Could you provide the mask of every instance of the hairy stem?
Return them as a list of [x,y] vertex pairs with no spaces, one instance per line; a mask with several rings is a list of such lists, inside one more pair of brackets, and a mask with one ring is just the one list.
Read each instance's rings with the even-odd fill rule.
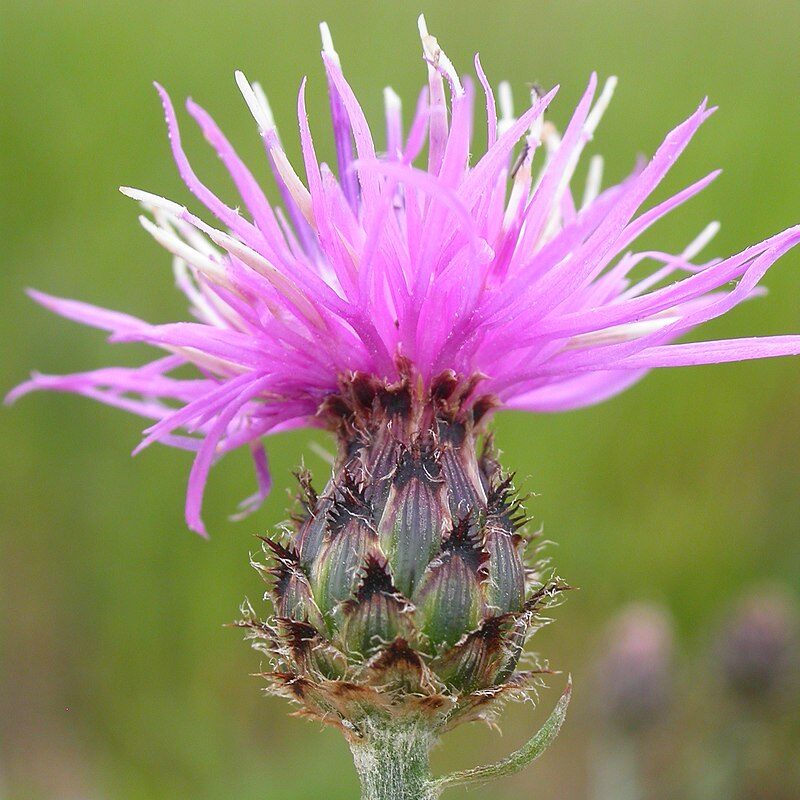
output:
[[435,741],[435,737],[429,726],[417,719],[392,721],[374,719],[368,722],[359,739],[349,742],[361,784],[362,800],[435,800],[439,793],[430,777],[429,752]]
[[572,684],[570,679],[554,710],[540,730],[523,746],[506,758],[495,763],[453,773],[437,779],[430,778],[429,753],[437,738],[430,725],[417,716],[391,720],[381,717],[368,718],[361,723],[358,737],[350,737],[349,742],[361,784],[362,800],[436,800],[444,790],[456,786],[485,783],[495,778],[518,772],[540,757],[557,736],[564,721],[571,696]]

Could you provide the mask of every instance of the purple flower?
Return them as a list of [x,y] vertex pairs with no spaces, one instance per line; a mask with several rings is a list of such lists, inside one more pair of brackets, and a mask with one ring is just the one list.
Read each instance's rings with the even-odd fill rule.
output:
[[[477,57],[474,64],[481,90],[461,77],[419,19],[428,82],[405,129],[398,96],[385,90],[386,130],[381,150],[347,81],[324,24],[322,56],[329,88],[337,161],[336,173],[317,160],[306,113],[303,80],[297,107],[305,181],[287,160],[262,89],[237,72],[237,83],[254,117],[284,206],[275,209],[209,114],[190,99],[186,108],[228,170],[243,200],[243,212],[225,205],[195,174],[184,152],[172,102],[160,86],[173,155],[186,186],[217,220],[212,226],[182,206],[138,190],[123,189],[151,214],[140,222],[172,255],[176,282],[188,299],[193,321],[156,324],[79,302],[31,292],[33,299],[60,315],[110,332],[111,342],[147,342],[167,354],[139,368],[109,368],[63,376],[35,375],[9,395],[10,401],[36,388],[79,393],[154,420],[137,451],[156,441],[196,452],[187,494],[186,517],[191,528],[204,533],[199,508],[211,464],[232,449],[248,445],[255,463],[259,491],[241,507],[250,511],[268,494],[270,481],[262,437],[292,428],[324,425],[317,411],[347,375],[358,370],[391,380],[409,368],[425,383],[448,369],[465,378],[482,376],[481,393],[495,395],[499,406],[537,412],[565,411],[603,401],[630,386],[652,368],[800,354],[800,335],[675,344],[686,333],[760,292],[757,284],[772,263],[800,240],[797,226],[726,259],[695,260],[718,226],[712,222],[681,254],[629,250],[636,239],[655,222],[702,190],[718,175],[714,172],[643,213],[639,209],[713,110],[705,102],[667,136],[652,158],[619,184],[601,190],[602,160],[593,156],[584,190],[573,195],[573,173],[613,94],[614,77],[598,93],[594,74],[563,134],[542,118],[557,91],[532,95],[530,107],[515,117],[508,84],[501,84],[497,103]],[[485,104],[486,152],[470,161],[475,95]],[[189,363],[197,369],[193,379],[172,374]],[[651,267],[647,277],[631,277],[643,262]]]

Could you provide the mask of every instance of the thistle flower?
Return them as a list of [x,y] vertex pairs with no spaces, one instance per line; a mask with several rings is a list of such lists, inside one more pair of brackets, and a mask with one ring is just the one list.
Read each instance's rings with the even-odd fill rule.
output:
[[297,106],[304,180],[285,155],[264,91],[237,72],[236,82],[255,119],[283,205],[275,208],[207,111],[189,100],[187,110],[226,167],[243,201],[244,212],[226,205],[195,174],[182,146],[175,109],[159,85],[174,159],[187,188],[217,221],[212,225],[183,206],[147,192],[122,188],[150,214],[139,219],[147,232],[172,253],[176,283],[189,300],[192,322],[152,324],[128,315],[32,292],[33,299],[63,316],[110,332],[111,342],[147,342],[167,354],[139,368],[110,368],[64,376],[36,375],[9,395],[11,400],[36,388],[80,393],[153,420],[137,450],[156,442],[196,452],[185,503],[188,526],[204,534],[200,503],[210,467],[228,451],[247,446],[252,452],[259,490],[241,505],[242,514],[257,507],[271,487],[263,438],[295,427],[318,427],[336,433],[337,449],[330,481],[319,495],[301,475],[303,512],[286,538],[265,543],[273,559],[265,571],[276,613],[264,623],[249,612],[242,624],[271,659],[270,686],[300,703],[305,713],[340,726],[351,740],[366,797],[433,797],[447,786],[513,771],[537,756],[559,730],[569,692],[540,733],[507,761],[433,782],[427,779],[427,749],[440,732],[463,720],[490,716],[502,700],[527,690],[536,673],[517,668],[528,634],[543,622],[538,613],[566,586],[524,562],[520,510],[490,442],[477,444],[493,411],[503,408],[552,413],[597,403],[629,387],[652,368],[800,354],[800,335],[677,344],[677,339],[758,293],[758,283],[773,262],[800,240],[798,226],[723,260],[696,261],[718,226],[713,222],[680,253],[629,249],[646,229],[711,183],[716,171],[646,211],[639,210],[712,110],[705,101],[667,136],[652,158],[619,184],[602,189],[602,160],[593,156],[580,199],[573,192],[573,178],[582,152],[592,139],[617,83],[610,77],[599,92],[594,74],[562,134],[544,116],[558,89],[535,93],[517,117],[507,83],[496,98],[476,56],[474,64],[485,110],[487,150],[474,160],[470,157],[476,86],[459,74],[419,18],[427,81],[406,127],[398,95],[385,89],[386,129],[381,150],[343,73],[326,25],[321,28],[337,163],[335,171],[317,159],[301,83]]
[[[477,57],[474,64],[486,103],[487,152],[469,163],[476,89],[459,75],[421,21],[421,34],[429,81],[405,130],[398,95],[386,88],[386,136],[381,153],[326,32],[322,56],[329,86],[339,176],[317,160],[305,105],[305,79],[301,85],[297,108],[306,180],[300,178],[284,152],[263,90],[237,72],[237,82],[257,124],[284,206],[275,209],[209,114],[190,99],[186,108],[228,170],[242,198],[245,213],[226,205],[196,176],[183,149],[172,100],[159,85],[174,158],[187,187],[218,222],[215,228],[182,206],[134,189],[121,190],[140,201],[154,218],[140,217],[144,229],[174,255],[175,282],[188,298],[193,322],[154,324],[116,312],[31,291],[33,299],[60,315],[110,332],[112,342],[146,342],[168,354],[139,368],[108,368],[65,376],[37,375],[11,393],[10,400],[37,388],[79,393],[154,420],[137,451],[155,442],[196,451],[185,508],[189,526],[203,533],[199,507],[210,465],[233,448],[251,447],[258,477],[258,494],[244,505],[251,509],[268,493],[269,479],[262,438],[292,428],[325,426],[319,407],[354,373],[362,372],[392,383],[400,378],[401,363],[409,363],[426,388],[445,371],[477,383],[466,403],[490,396],[494,407],[539,412],[565,411],[603,401],[632,385],[652,368],[798,354],[799,335],[673,344],[678,338],[757,293],[758,283],[772,263],[800,240],[798,226],[723,260],[695,261],[718,227],[713,222],[679,254],[628,250],[647,228],[706,187],[719,174],[715,171],[643,213],[636,213],[713,110],[704,102],[666,137],[652,159],[619,184],[601,190],[602,160],[593,156],[582,197],[577,200],[571,185],[580,156],[594,134],[617,84],[609,78],[598,95],[594,74],[563,134],[543,118],[558,89],[533,94],[531,105],[515,117],[508,84],[500,85],[499,108]],[[198,369],[194,379],[171,376],[187,363]],[[654,265],[646,278],[630,277],[639,264]]]

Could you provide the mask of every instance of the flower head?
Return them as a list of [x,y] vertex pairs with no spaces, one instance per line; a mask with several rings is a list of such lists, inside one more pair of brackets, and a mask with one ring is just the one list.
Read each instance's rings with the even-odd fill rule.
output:
[[[480,376],[480,396],[492,395],[497,406],[547,413],[599,403],[633,384],[651,368],[720,362],[800,353],[800,335],[675,344],[676,339],[757,293],[757,285],[771,263],[800,240],[800,227],[792,228],[729,258],[698,262],[696,257],[717,229],[713,222],[679,254],[628,249],[647,228],[712,182],[716,171],[646,211],[639,210],[712,110],[704,101],[690,117],[669,133],[652,158],[619,184],[601,189],[602,160],[592,157],[585,187],[576,199],[572,186],[575,169],[611,98],[616,81],[611,77],[599,92],[594,74],[562,134],[543,118],[557,91],[533,92],[529,107],[515,117],[509,87],[502,83],[496,100],[477,57],[474,66],[481,89],[461,77],[419,18],[428,81],[406,128],[398,95],[385,89],[386,131],[380,148],[343,73],[327,27],[323,25],[323,60],[328,82],[337,162],[336,172],[317,160],[301,85],[297,106],[304,180],[285,155],[263,90],[237,72],[236,81],[256,121],[283,203],[276,209],[209,114],[191,100],[186,108],[229,172],[243,201],[243,211],[226,206],[195,174],[184,151],[172,102],[160,86],[173,155],[186,186],[216,220],[213,226],[179,204],[139,190],[122,189],[147,209],[141,225],[174,256],[175,282],[188,298],[193,321],[155,325],[124,314],[31,291],[34,300],[70,319],[109,331],[112,342],[146,342],[167,354],[139,368],[110,368],[63,376],[36,375],[9,395],[12,399],[37,388],[80,393],[154,420],[138,449],[157,442],[196,451],[187,494],[186,521],[202,533],[201,496],[212,462],[241,445],[252,449],[259,489],[242,509],[254,508],[270,489],[263,437],[292,428],[325,425],[320,406],[357,372],[392,382],[410,370],[425,387],[445,371],[467,380]],[[479,93],[485,106],[487,151],[472,160],[470,155],[474,110]],[[173,372],[188,364],[197,368],[195,378],[177,377]],[[652,266],[646,277],[631,277],[641,263]]]

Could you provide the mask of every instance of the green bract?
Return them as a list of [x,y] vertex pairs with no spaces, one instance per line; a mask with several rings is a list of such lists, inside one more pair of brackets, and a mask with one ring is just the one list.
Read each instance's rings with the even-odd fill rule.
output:
[[478,393],[480,380],[459,381],[453,373],[442,373],[426,391],[406,364],[401,381],[389,385],[365,374],[351,374],[320,411],[338,437],[338,451],[330,480],[321,495],[314,492],[308,473],[300,473],[302,513],[287,540],[263,539],[269,564],[254,563],[269,583],[275,616],[259,622],[249,607],[242,623],[258,647],[269,655],[273,668],[264,674],[272,690],[302,704],[304,713],[342,727],[353,737],[368,718],[418,715],[439,731],[470,719],[490,717],[500,701],[526,692],[541,671],[517,669],[526,638],[543,622],[539,614],[566,586],[557,580],[542,581],[540,565],[525,566],[523,552],[530,540],[518,532],[525,519],[510,482],[495,460],[490,437],[482,436],[481,422],[492,407],[492,398]]

